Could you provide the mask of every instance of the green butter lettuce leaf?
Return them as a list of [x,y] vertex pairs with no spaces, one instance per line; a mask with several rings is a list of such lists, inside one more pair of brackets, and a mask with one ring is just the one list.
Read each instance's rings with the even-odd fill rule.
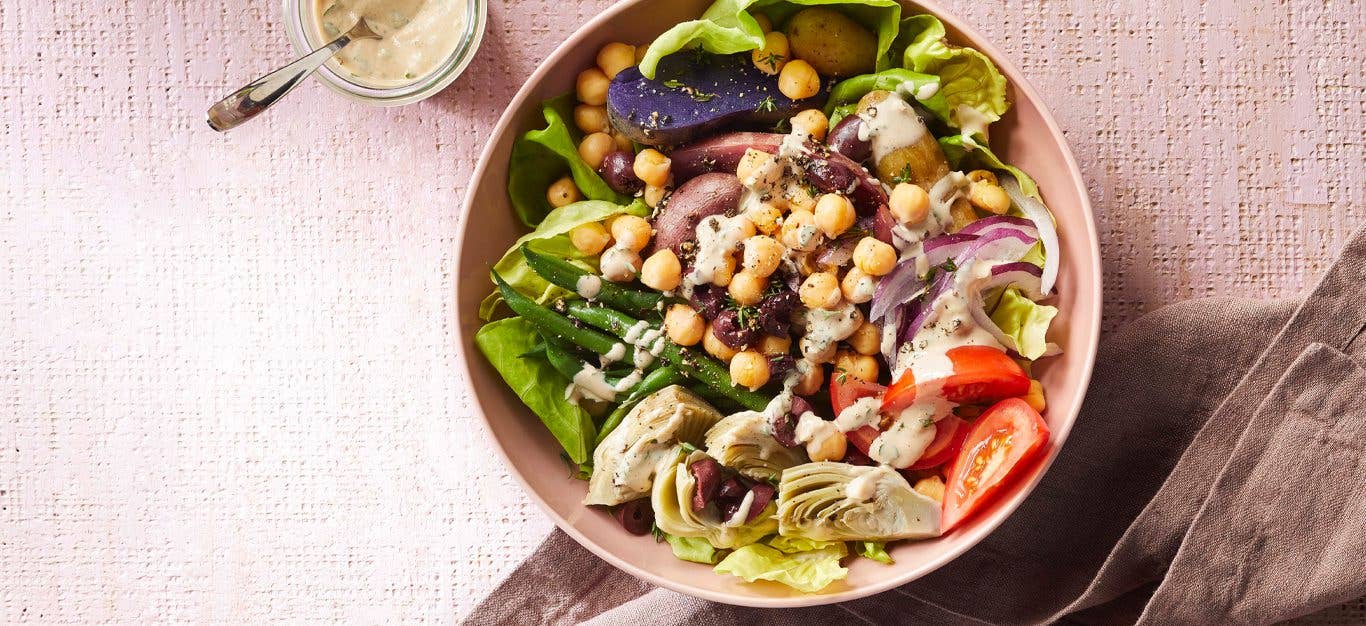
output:
[[575,102],[573,94],[566,94],[543,102],[542,112],[546,122],[546,128],[529,131],[514,144],[509,163],[508,193],[515,212],[528,227],[536,227],[552,210],[545,192],[551,183],[568,173],[573,177],[576,185],[587,199],[607,201],[621,204],[629,202],[628,198],[613,191],[599,175],[580,158],[578,151],[579,132],[564,120],[572,119],[572,112]]
[[827,541],[822,541],[799,537],[776,535],[764,543],[784,553],[789,554],[823,549],[832,547],[841,542]]
[[1047,348],[1046,334],[1051,320],[1059,313],[1056,307],[1039,304],[1025,297],[1014,287],[1007,287],[1002,293],[999,301],[990,314],[992,321],[1005,333],[1014,339],[1021,355],[1028,359],[1036,359],[1043,355]]
[[837,124],[839,120],[848,115],[850,111],[844,107],[857,103],[866,94],[875,90],[895,91],[905,85],[905,92],[913,95],[926,92],[931,84],[936,91],[941,80],[938,76],[921,73],[901,68],[891,68],[880,72],[852,77],[839,82],[832,89],[826,108],[827,115],[830,119],[830,128]]
[[985,141],[987,125],[998,120],[1008,109],[1005,78],[987,57],[974,49],[949,45],[945,39],[946,33],[943,23],[931,14],[911,16],[903,20],[896,41],[896,48],[902,50],[902,65],[907,69],[938,76],[941,82],[937,93],[921,101],[926,108],[968,136],[981,135]]
[[1015,177],[1024,193],[1042,202],[1036,182],[1021,169],[1005,163],[998,158],[986,144],[978,142],[973,138],[965,138],[959,134],[938,139],[940,144],[952,168],[956,170],[965,171],[973,169],[988,169],[1008,172]]
[[564,400],[564,390],[571,381],[553,367],[544,357],[536,354],[540,338],[532,324],[521,317],[512,317],[485,324],[475,335],[475,343],[513,391],[540,419],[561,445],[572,462],[582,464],[588,460],[595,434],[595,427],[589,415],[581,408]]
[[671,545],[674,556],[682,560],[711,565],[716,564],[720,556],[719,551],[710,544],[705,538],[697,537],[681,537],[664,533],[665,540]]
[[[520,250],[522,244],[528,242],[537,251],[575,262],[586,269],[597,271],[597,258],[584,255],[575,248],[568,237],[569,231],[582,224],[599,221],[618,214],[627,213],[643,217],[649,214],[650,208],[638,199],[626,206],[607,201],[585,200],[552,210],[534,231],[518,239],[493,269],[516,290],[542,303],[569,293],[544,280],[530,268]],[[489,321],[501,299],[496,290],[481,303],[480,318]]]
[[651,43],[639,66],[644,77],[653,78],[660,59],[680,50],[697,47],[712,54],[731,54],[753,50],[762,47],[764,35],[753,15],[756,11],[768,14],[775,27],[806,6],[832,5],[878,35],[878,58],[875,66],[879,71],[891,67],[895,64],[889,53],[897,37],[901,7],[895,0],[717,0],[698,19],[679,23],[663,33]]
[[884,542],[863,541],[861,542],[855,542],[857,555],[889,565],[895,563],[886,550]]
[[840,565],[840,560],[847,555],[846,545],[841,542],[818,549],[788,554],[772,547],[761,544],[752,544],[736,549],[713,568],[716,573],[732,574],[749,582],[767,580],[781,583],[804,592],[816,592],[833,582],[845,578],[849,570]]

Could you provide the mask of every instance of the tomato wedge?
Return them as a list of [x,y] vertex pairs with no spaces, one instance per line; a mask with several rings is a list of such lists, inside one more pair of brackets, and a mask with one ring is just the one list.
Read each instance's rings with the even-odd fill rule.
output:
[[1048,442],[1049,431],[1041,416],[1022,399],[1012,398],[998,402],[972,423],[947,476],[947,486],[943,507],[942,530],[947,532],[987,504],[1021,473],[1017,469],[1025,466],[1041,454]]
[[886,388],[878,384],[866,382],[851,376],[845,376],[843,382],[840,375],[836,374],[831,376],[830,393],[832,408],[837,417],[846,408],[861,398],[879,396],[883,394]]
[[927,381],[916,381],[912,371],[908,370],[888,389],[883,401],[882,409],[883,413],[896,413],[909,406],[917,396],[918,388],[931,385],[940,386],[942,395],[950,401],[958,404],[990,402],[1023,395],[1029,391],[1030,380],[1021,367],[1002,350],[988,346],[969,345],[952,348],[945,353],[953,367],[953,373],[945,377]]
[[950,415],[936,422],[936,429],[935,438],[926,449],[919,460],[907,468],[913,470],[929,469],[953,460],[956,456],[970,428],[965,420],[954,415]]

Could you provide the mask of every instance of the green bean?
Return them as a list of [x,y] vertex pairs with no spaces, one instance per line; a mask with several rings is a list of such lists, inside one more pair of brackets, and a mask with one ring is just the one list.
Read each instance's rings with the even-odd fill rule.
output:
[[571,320],[535,302],[514,289],[494,271],[492,277],[507,305],[510,309],[530,322],[547,337],[555,337],[582,347],[592,353],[607,354],[620,340],[597,330],[578,326]]
[[601,427],[594,443],[594,447],[600,444],[621,422],[634,406],[646,397],[668,386],[680,383],[684,380],[684,375],[676,368],[670,365],[658,368],[648,374],[630,391],[628,395],[607,418]]
[[578,283],[581,277],[592,276],[598,280],[600,285],[594,298],[589,298],[608,305],[616,309],[642,317],[658,317],[660,309],[660,305],[664,298],[663,294],[626,287],[600,278],[562,259],[535,251],[527,244],[523,244],[521,250],[530,267],[545,280],[562,288],[577,292],[579,288]]
[[935,77],[900,68],[892,68],[873,74],[866,74],[852,77],[839,82],[832,89],[827,101],[827,114],[833,113],[836,107],[857,101],[869,92],[876,90],[891,91],[908,82],[916,86],[931,82],[937,82]]
[[[705,384],[750,410],[761,411],[767,406],[769,399],[762,395],[733,385],[727,368],[718,361],[691,351],[665,339],[660,356],[681,370],[688,376]],[[638,321],[626,314],[607,308],[580,301],[567,302],[566,311],[570,317],[623,337]]]

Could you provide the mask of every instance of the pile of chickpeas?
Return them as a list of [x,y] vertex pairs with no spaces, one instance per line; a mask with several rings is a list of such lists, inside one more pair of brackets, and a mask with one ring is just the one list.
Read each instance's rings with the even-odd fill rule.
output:
[[820,91],[822,80],[815,68],[807,61],[793,58],[787,36],[781,32],[773,30],[772,21],[765,15],[757,13],[754,17],[765,34],[763,46],[752,51],[752,61],[756,68],[767,74],[778,76],[779,91],[792,100],[799,100],[815,96]]

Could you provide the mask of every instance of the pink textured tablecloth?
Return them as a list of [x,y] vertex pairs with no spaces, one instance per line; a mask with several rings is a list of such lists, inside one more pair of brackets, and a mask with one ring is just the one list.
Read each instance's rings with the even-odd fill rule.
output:
[[[551,527],[497,462],[457,379],[451,305],[457,205],[488,130],[517,86],[566,33],[608,2],[494,2],[482,50],[464,77],[447,92],[419,105],[385,111],[352,104],[310,82],[266,118],[223,137],[206,129],[202,111],[221,95],[290,57],[275,1],[237,3],[71,0],[0,3],[0,338],[0,621],[81,622],[454,619],[465,614]],[[1320,272],[1352,229],[1366,222],[1366,52],[1360,44],[1366,9],[1363,1],[1066,2],[948,2],[991,37],[1034,79],[1072,143],[1096,204],[1106,265],[1107,329],[1167,302],[1212,294],[1274,297],[1293,294]]]

